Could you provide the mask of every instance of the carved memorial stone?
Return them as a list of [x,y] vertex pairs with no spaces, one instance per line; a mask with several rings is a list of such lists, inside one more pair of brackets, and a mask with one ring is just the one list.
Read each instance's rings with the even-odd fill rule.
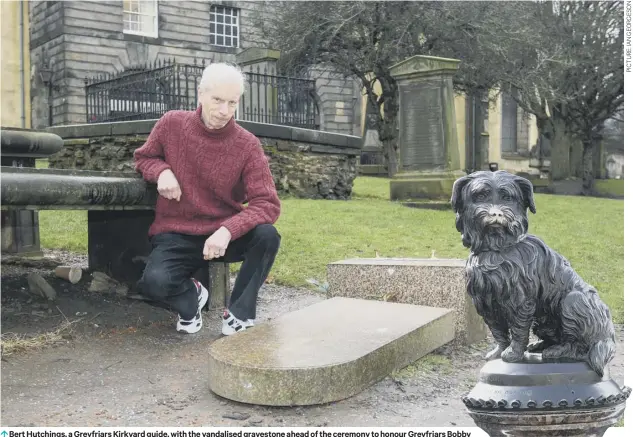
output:
[[449,199],[453,182],[464,174],[460,169],[460,158],[458,144],[455,108],[452,78],[458,68],[459,60],[417,55],[390,67],[390,73],[397,81],[399,97],[399,171],[391,182],[391,200],[423,199],[428,200]]

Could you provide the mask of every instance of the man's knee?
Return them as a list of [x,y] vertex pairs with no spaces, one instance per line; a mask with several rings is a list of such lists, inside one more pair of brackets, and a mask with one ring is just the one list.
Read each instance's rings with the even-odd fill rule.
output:
[[267,249],[275,252],[279,249],[281,237],[275,226],[270,224],[262,224],[256,226],[254,230],[255,235],[255,239],[261,242],[265,245]]
[[141,279],[141,285],[143,293],[151,297],[158,299],[163,299],[168,295],[171,287],[173,287],[172,281],[167,271],[159,265],[148,265],[145,270],[142,278]]

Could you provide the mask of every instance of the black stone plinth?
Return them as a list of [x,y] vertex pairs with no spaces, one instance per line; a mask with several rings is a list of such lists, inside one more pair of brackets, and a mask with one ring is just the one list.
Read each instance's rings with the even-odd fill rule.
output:
[[152,248],[148,236],[148,230],[154,218],[154,211],[132,210],[134,211],[106,210],[88,210],[88,222],[89,270],[94,271],[100,271],[120,282],[127,284],[132,288],[141,277],[145,266],[146,257],[150,254]]
[[476,425],[492,437],[503,436],[601,436],[622,417],[631,388],[620,387],[610,377],[607,370],[602,378],[583,362],[550,363],[541,361],[539,354],[527,354],[522,363],[508,363],[498,359],[486,363],[480,373],[479,382],[463,400]]
[[[140,291],[137,287],[137,283],[142,276],[146,265],[147,258],[152,250],[148,232],[154,218],[154,210],[88,210],[88,244],[89,270],[102,272],[119,282],[128,285],[129,293],[136,295]],[[228,288],[228,269],[224,263],[213,262],[211,268],[202,268],[192,274],[210,291],[210,308],[220,308],[226,306],[225,295]]]

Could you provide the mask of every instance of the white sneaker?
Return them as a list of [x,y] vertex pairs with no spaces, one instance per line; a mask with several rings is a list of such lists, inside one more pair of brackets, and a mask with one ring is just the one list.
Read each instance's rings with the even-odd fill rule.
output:
[[190,320],[186,320],[180,317],[177,323],[177,331],[192,334],[197,332],[201,329],[202,325],[201,311],[208,299],[209,295],[208,290],[201,284],[197,280],[192,278],[192,280],[197,289],[198,297],[198,310],[195,316]]
[[241,332],[255,325],[250,319],[245,322],[237,318],[227,309],[225,309],[223,315],[223,319],[222,334],[227,336],[232,335],[238,332]]

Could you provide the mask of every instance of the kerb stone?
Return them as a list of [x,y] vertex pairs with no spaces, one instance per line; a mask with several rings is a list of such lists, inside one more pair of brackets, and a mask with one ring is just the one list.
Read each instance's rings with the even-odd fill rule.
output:
[[284,315],[276,319],[256,326],[242,333],[219,339],[211,345],[209,353],[209,388],[218,395],[242,403],[277,406],[315,405],[341,400],[357,394],[391,373],[416,361],[454,338],[454,310],[413,305],[336,297]]
[[456,322],[455,338],[458,343],[471,344],[485,339],[488,331],[481,317],[477,314],[471,299],[467,294],[464,274],[465,260],[453,259],[377,258],[354,258],[330,263],[327,267],[328,297],[338,296],[386,301],[434,307],[454,309]]

